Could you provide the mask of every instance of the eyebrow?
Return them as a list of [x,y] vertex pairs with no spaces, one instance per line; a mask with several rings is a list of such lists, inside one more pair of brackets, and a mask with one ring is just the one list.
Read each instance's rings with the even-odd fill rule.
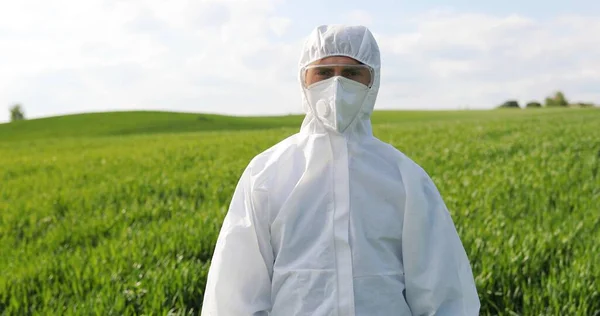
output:
[[329,69],[335,68],[352,69],[361,69],[364,67],[356,67],[358,66],[362,66],[358,64],[338,64],[332,65],[326,64],[324,65],[312,65],[311,69],[312,68]]
[[334,71],[334,67],[330,66],[320,66],[313,69],[316,69],[314,70],[323,71]]

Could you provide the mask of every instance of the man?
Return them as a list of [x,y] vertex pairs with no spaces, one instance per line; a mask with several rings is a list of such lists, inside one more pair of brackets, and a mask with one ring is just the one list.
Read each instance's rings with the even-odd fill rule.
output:
[[201,315],[226,316],[259,315],[289,316],[300,315],[322,316],[427,315],[477,315],[480,306],[469,261],[441,196],[427,173],[402,153],[373,136],[370,121],[380,83],[380,55],[378,46],[371,32],[364,26],[335,26],[316,27],[305,43],[301,56],[299,76],[306,115],[299,132],[255,157],[242,174],[219,235],[208,276]]

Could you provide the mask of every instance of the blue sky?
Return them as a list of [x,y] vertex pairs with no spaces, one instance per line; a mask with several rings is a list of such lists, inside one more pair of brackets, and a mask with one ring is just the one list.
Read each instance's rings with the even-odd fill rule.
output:
[[334,0],[330,1],[240,0],[171,1],[75,0],[0,1],[0,122],[8,122],[8,107],[16,102],[22,103],[29,118],[95,111],[130,110],[160,110],[250,115],[301,113],[299,85],[296,80],[296,65],[304,37],[317,25],[331,23],[364,24],[375,34],[382,52],[382,86],[375,109],[487,109],[509,99],[521,101],[540,100],[560,88],[572,101],[600,101],[600,1],[478,1],[376,1]]

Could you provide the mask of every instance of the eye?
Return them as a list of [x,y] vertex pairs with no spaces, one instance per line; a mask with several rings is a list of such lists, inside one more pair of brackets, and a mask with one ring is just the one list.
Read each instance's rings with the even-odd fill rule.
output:
[[364,75],[361,69],[344,69],[343,74],[346,77],[353,77],[362,76]]
[[321,76],[332,76],[333,74],[333,73],[332,69],[329,69],[325,68],[323,69],[316,69],[316,75]]
[[355,70],[350,70],[345,73],[349,76],[356,76],[360,75],[360,72]]

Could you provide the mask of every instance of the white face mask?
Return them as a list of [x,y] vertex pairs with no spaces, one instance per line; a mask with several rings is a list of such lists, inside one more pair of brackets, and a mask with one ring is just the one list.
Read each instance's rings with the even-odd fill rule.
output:
[[318,119],[326,126],[341,133],[345,131],[356,118],[360,111],[364,103],[365,98],[369,90],[367,86],[350,79],[336,76],[319,82],[314,84],[305,90],[307,100],[315,113]]

